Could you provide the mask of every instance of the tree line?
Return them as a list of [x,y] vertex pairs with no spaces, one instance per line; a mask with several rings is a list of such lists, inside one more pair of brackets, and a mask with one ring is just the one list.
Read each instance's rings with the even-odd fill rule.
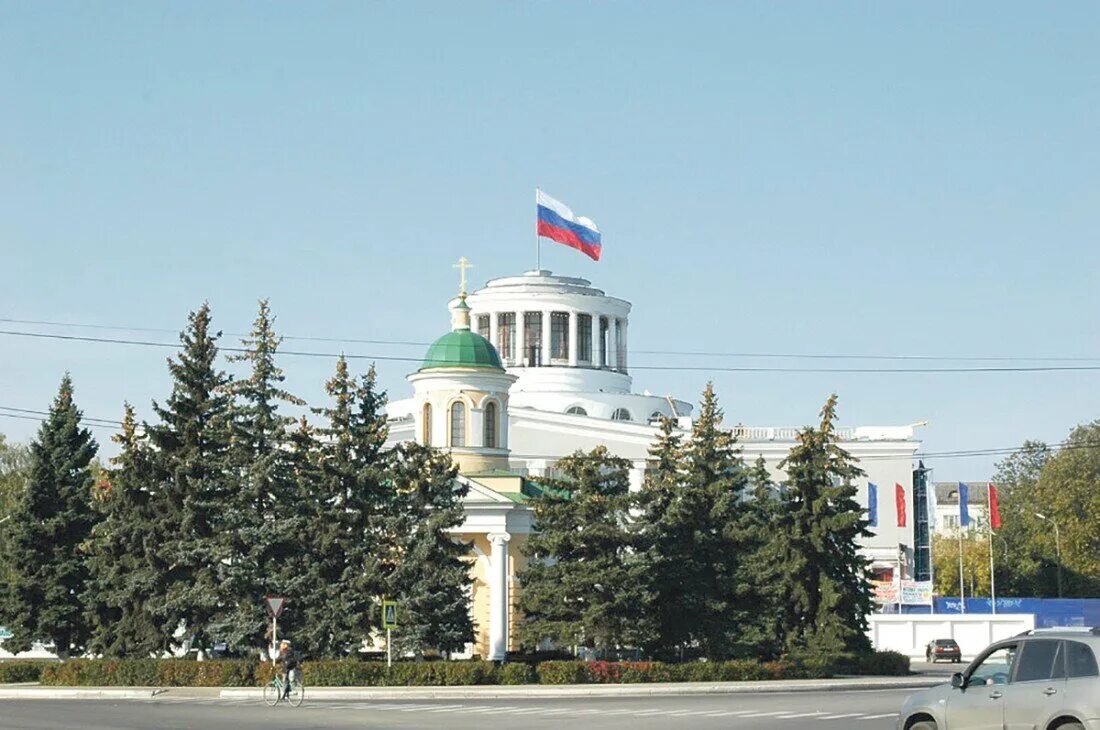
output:
[[116,439],[121,450],[105,469],[95,470],[98,445],[82,422],[68,374],[29,450],[0,449],[5,459],[23,468],[20,488],[2,484],[7,517],[0,529],[0,623],[13,633],[4,648],[19,652],[38,640],[51,640],[60,656],[88,653],[117,657],[156,656],[179,646],[205,651],[221,647],[240,654],[262,652],[270,641],[270,624],[261,602],[268,593],[289,599],[279,630],[309,656],[336,657],[357,653],[366,635],[381,624],[377,601],[384,596],[402,597],[402,630],[395,638],[396,649],[420,654],[444,654],[462,649],[474,633],[468,609],[466,548],[447,532],[463,522],[463,490],[449,456],[411,442],[386,450],[385,394],[379,389],[373,367],[364,375],[352,376],[343,357],[325,386],[330,401],[314,411],[319,426],[286,410],[305,403],[285,389],[277,358],[280,342],[268,304],[263,300],[250,334],[231,362],[240,362],[246,373],[236,378],[224,371],[207,304],[190,314],[178,355],[168,359],[172,390],[162,402],[153,402],[154,419],[141,424],[128,403]]
[[747,466],[729,430],[721,428],[722,413],[712,386],[707,385],[693,430],[683,438],[666,418],[650,452],[650,467],[640,492],[630,493],[627,462],[601,448],[558,461],[559,474],[532,501],[536,530],[524,547],[530,563],[520,576],[521,640],[530,649],[547,645],[586,647],[609,657],[630,646],[645,656],[669,660],[700,656],[714,660],[744,657],[774,658],[786,654],[831,654],[868,651],[867,617],[872,607],[866,560],[858,551],[858,538],[869,535],[866,516],[856,499],[855,479],[863,473],[840,445],[835,429],[837,400],[834,394],[823,407],[819,425],[801,430],[796,444],[779,467],[785,481],[777,484],[761,458]]

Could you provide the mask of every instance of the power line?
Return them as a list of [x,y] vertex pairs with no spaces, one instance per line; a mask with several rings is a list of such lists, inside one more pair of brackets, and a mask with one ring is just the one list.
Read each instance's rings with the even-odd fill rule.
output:
[[[46,411],[5,406],[0,405],[0,410],[18,412],[16,413],[31,414],[41,416],[49,416],[50,412]],[[80,420],[85,421],[99,422],[113,426],[120,426],[123,424],[120,421],[112,419],[104,419],[86,416],[82,415]]]
[[[739,352],[641,349],[630,351],[636,355],[669,355],[673,356],[760,359],[856,360],[891,361],[933,361],[986,362],[1077,362],[1100,363],[1099,357],[1060,356],[982,356],[960,355],[892,354],[871,355],[848,353],[805,353]],[[115,331],[125,331],[178,334],[178,329],[64,322],[48,320],[0,318],[0,322]],[[287,335],[281,335],[282,339],[289,341],[302,341],[426,347],[432,343],[426,341]],[[224,332],[227,337],[248,337],[248,333]]]
[[[0,412],[0,417],[33,421],[41,423],[46,421],[46,418],[38,416],[17,414],[15,413],[4,413]],[[92,422],[84,423],[84,418],[81,423],[91,428],[98,428],[110,430],[118,430],[113,426]]]
[[[1100,371],[1100,365],[1062,366],[947,367],[933,368],[803,368],[781,367],[652,365],[633,365],[633,370],[766,373],[839,373],[862,374],[908,374],[1024,372],[1087,372]],[[55,340],[128,345],[175,349],[181,348],[182,344],[151,341],[5,330],[0,330],[0,335]],[[341,356],[350,360],[388,361],[393,362],[421,362],[423,358],[395,356],[289,350],[278,350],[281,355],[333,359]],[[219,347],[222,351],[236,353],[248,352],[247,348],[233,347]]]

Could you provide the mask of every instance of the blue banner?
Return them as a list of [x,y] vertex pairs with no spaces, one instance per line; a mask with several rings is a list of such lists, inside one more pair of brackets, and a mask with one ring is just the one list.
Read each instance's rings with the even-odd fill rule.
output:
[[878,527],[878,510],[877,485],[870,483],[868,485],[868,519],[870,527]]
[[967,527],[970,523],[970,518],[968,510],[968,485],[964,483],[960,482],[958,492],[959,496],[960,524],[961,527]]

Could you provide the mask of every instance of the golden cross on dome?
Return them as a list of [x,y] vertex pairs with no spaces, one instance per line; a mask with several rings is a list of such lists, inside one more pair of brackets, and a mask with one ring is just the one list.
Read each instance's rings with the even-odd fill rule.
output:
[[460,257],[459,262],[452,267],[460,270],[460,296],[465,296],[467,292],[467,276],[466,278],[467,269],[474,267],[465,257]]

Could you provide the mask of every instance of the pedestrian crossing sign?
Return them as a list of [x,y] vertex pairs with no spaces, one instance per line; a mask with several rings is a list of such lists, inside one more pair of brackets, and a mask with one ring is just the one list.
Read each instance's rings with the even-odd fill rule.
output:
[[388,629],[393,629],[397,628],[397,601],[383,601],[382,608],[383,628]]

